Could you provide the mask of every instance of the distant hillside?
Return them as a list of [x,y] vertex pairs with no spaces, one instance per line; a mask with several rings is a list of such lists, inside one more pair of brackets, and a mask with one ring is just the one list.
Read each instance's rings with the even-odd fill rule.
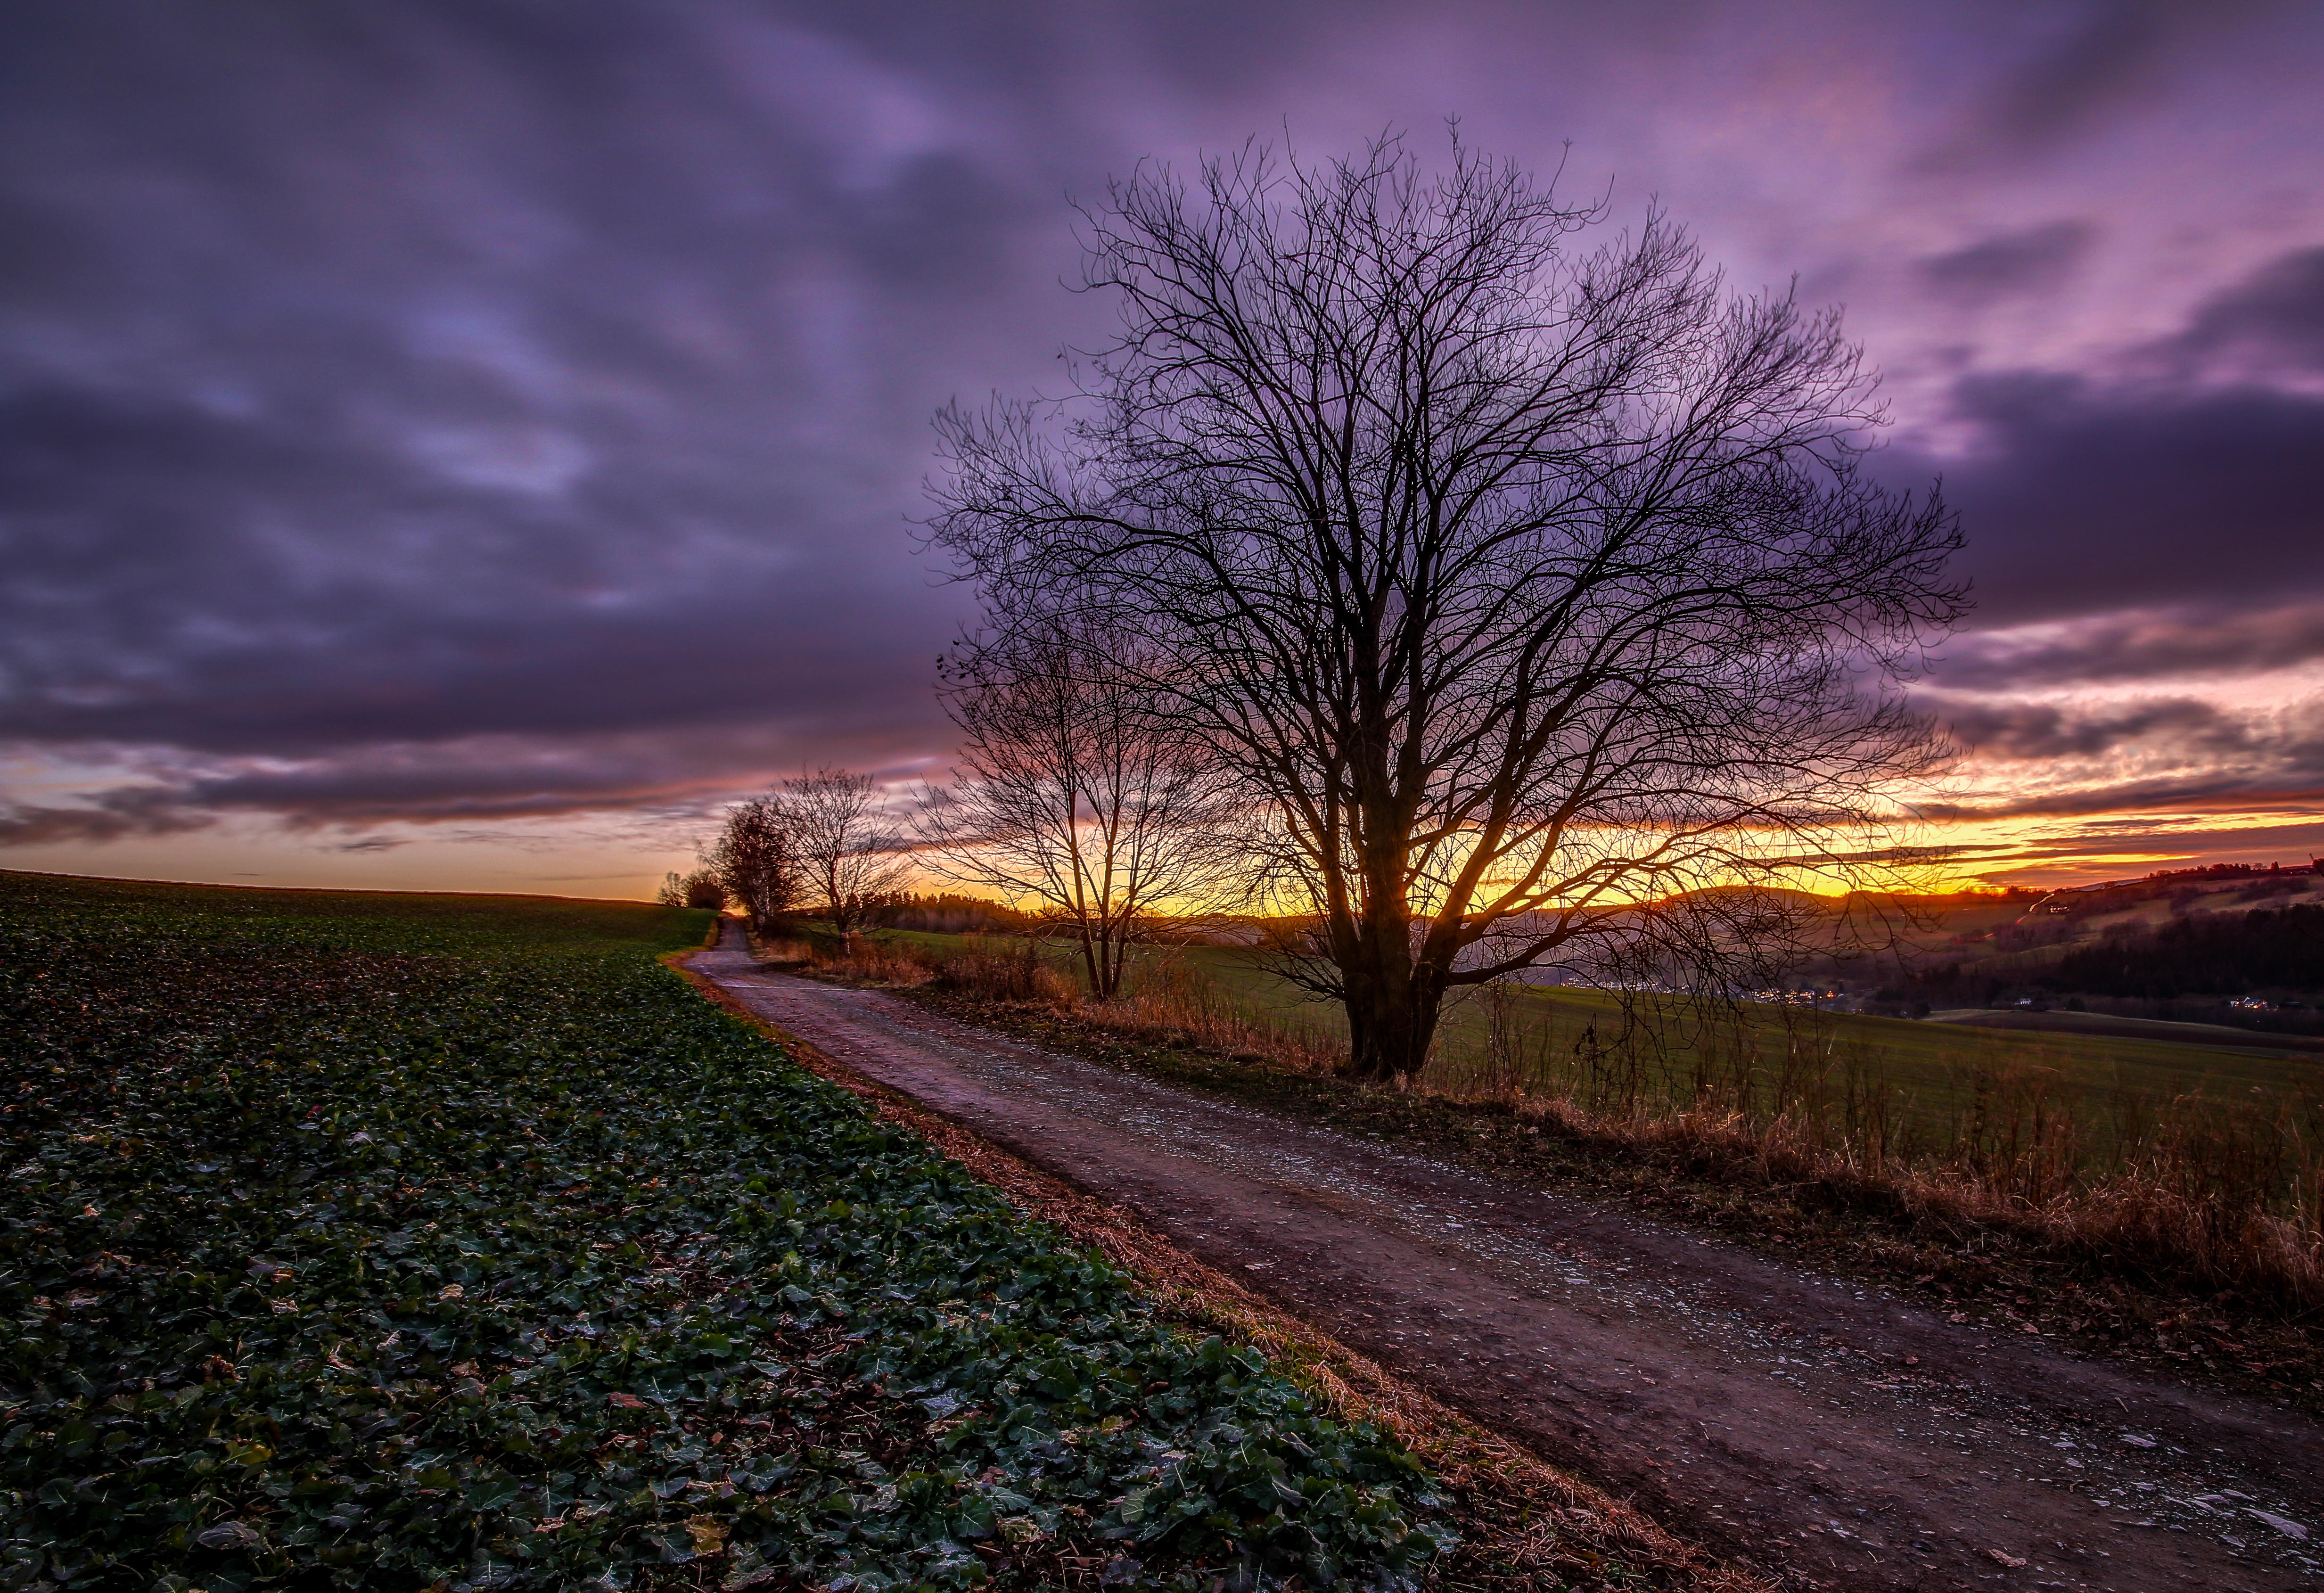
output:
[[2266,989],[2305,993],[2324,988],[2324,906],[2302,905],[2192,917],[2170,923],[2151,933],[2069,951],[2040,978],[2051,990],[2162,999],[2186,995],[2236,996]]
[[2179,918],[2143,931],[2117,928],[2100,940],[2060,947],[2053,957],[2013,959],[2009,963],[1952,962],[1927,969],[1911,980],[1904,995],[1941,1007],[1980,1006],[2019,995],[2073,995],[2161,1002],[2193,998],[2231,998],[2260,993],[2313,998],[2324,990],[2324,905],[2305,904]]

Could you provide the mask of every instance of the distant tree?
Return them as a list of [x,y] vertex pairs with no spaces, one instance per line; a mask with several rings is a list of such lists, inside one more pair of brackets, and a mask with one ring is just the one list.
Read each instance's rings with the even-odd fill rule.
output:
[[2051,968],[2034,971],[2030,976],[2044,989],[2160,999],[2187,995],[2236,996],[2258,990],[2324,993],[2324,905],[2301,905],[2176,919],[2150,931],[2134,932],[2069,951]]
[[1568,240],[1604,216],[1460,147],[1433,180],[1389,138],[1351,160],[1304,168],[1254,146],[1185,180],[1146,167],[1086,218],[1087,286],[1116,296],[1124,324],[1065,404],[948,410],[937,420],[948,466],[930,537],[980,585],[995,631],[1020,630],[1073,592],[1090,625],[1137,639],[1159,665],[1145,683],[1231,768],[1255,815],[1254,871],[1305,925],[1286,971],[1346,1008],[1357,1073],[1383,1078],[1424,1064],[1447,991],[1547,963],[1646,969],[1707,982],[1744,978],[1782,901],[1754,888],[1878,856],[1892,781],[1926,770],[1941,750],[1896,685],[1965,603],[1943,567],[1960,539],[1941,503],[1888,493],[1858,470],[1873,383],[1832,313],[1804,313],[1785,292],[1737,298],[1664,216],[1587,253]]
[[1038,922],[1033,916],[1011,907],[996,898],[950,892],[922,893],[893,891],[871,898],[864,921],[885,926],[945,934],[995,932],[1012,933],[1035,927]]
[[1090,990],[1102,1000],[1119,994],[1128,950],[1159,906],[1207,903],[1231,865],[1219,837],[1233,796],[1222,764],[1208,744],[1172,714],[1156,713],[1156,691],[1145,682],[1161,668],[1159,661],[1123,655],[1120,640],[1068,614],[1024,626],[992,642],[956,649],[944,672],[943,700],[963,739],[952,784],[928,791],[917,822],[923,864],[946,879],[998,891],[1014,904],[1037,903],[1079,944]]
[[730,898],[749,915],[754,930],[763,932],[783,915],[798,907],[807,888],[805,861],[793,833],[792,821],[780,796],[771,794],[736,804],[728,810],[724,828],[703,853],[704,871],[696,876],[705,892],[716,891],[721,907]]
[[727,904],[727,892],[715,872],[707,867],[687,874],[672,871],[667,873],[655,899],[663,906],[723,910]]
[[834,926],[843,935],[853,933],[876,898],[896,890],[913,870],[904,833],[887,818],[872,777],[828,766],[784,782],[781,794],[772,798],[810,892],[819,891]]

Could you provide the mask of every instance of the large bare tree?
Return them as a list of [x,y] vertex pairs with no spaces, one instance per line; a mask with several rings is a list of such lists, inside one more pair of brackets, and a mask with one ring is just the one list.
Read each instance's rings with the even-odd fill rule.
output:
[[1349,160],[1304,167],[1252,146],[1185,180],[1146,167],[1086,216],[1087,285],[1118,299],[1123,327],[1063,403],[949,410],[938,419],[949,468],[930,534],[979,584],[998,629],[1084,590],[1092,622],[1139,636],[1169,665],[1150,682],[1232,765],[1263,825],[1277,902],[1309,925],[1299,977],[1346,1005],[1358,1073],[1384,1077],[1423,1064],[1448,989],[1619,950],[1637,967],[1747,949],[1754,914],[1738,888],[1845,869],[1888,808],[1892,781],[1926,768],[1938,750],[1897,684],[1964,604],[1943,566],[1959,537],[1940,501],[1884,492],[1859,470],[1874,385],[1832,313],[1803,311],[1787,292],[1734,295],[1679,229],[1659,215],[1592,249],[1576,236],[1605,216],[1461,148],[1433,175],[1388,138]]
[[944,669],[942,697],[963,738],[952,784],[929,791],[918,819],[922,864],[954,880],[997,891],[1016,906],[1037,904],[1078,942],[1090,990],[1102,1000],[1120,993],[1128,953],[1159,907],[1198,906],[1212,899],[1228,864],[1219,839],[1231,795],[1225,770],[1212,748],[1175,714],[1159,712],[1152,679],[1167,672],[1167,661],[1141,655],[1134,639],[1105,633],[1068,612],[1046,615],[981,644],[956,649]]
[[872,906],[872,898],[897,889],[912,870],[905,835],[889,818],[872,776],[825,766],[785,782],[780,795],[771,798],[812,889],[820,892],[835,928],[844,935],[852,933]]

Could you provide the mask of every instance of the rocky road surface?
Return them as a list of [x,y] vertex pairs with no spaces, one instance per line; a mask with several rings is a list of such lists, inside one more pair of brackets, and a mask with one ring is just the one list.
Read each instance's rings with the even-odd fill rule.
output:
[[1483,1422],[1647,1510],[1673,1530],[1799,1588],[2277,1589],[2324,1585],[2324,1428],[2292,1410],[2190,1390],[2059,1354],[2043,1340],[1961,1324],[1881,1290],[1797,1269],[1608,1202],[1517,1186],[1384,1143],[1204,1098],[950,1020],[889,993],[818,984],[755,965],[731,937],[690,964],[768,1022],[1093,1193],[1118,1202],[1204,1261],[1246,1276],[1290,1308]]

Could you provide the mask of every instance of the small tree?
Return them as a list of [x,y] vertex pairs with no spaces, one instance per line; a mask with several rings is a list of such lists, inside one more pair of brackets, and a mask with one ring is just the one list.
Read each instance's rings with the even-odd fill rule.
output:
[[835,928],[844,935],[852,934],[871,906],[871,899],[899,889],[912,869],[905,835],[885,819],[872,777],[826,766],[784,782],[782,794],[771,798],[810,890],[820,890]]
[[1088,286],[1117,297],[1124,324],[1073,401],[939,417],[949,466],[931,537],[979,584],[999,630],[1078,592],[1089,622],[1144,641],[1158,701],[1231,765],[1254,815],[1254,868],[1307,926],[1287,971],[1346,1008],[1357,1073],[1380,1078],[1423,1065],[1448,990],[1553,962],[1681,967],[1716,983],[1722,961],[1755,954],[1753,888],[1878,857],[1891,782],[1926,769],[1941,750],[1897,686],[1965,605],[1943,566],[1960,539],[1942,504],[1886,493],[1858,470],[1873,384],[1832,314],[1804,313],[1788,294],[1737,297],[1663,217],[1587,253],[1568,240],[1604,216],[1462,149],[1431,179],[1390,139],[1321,168],[1276,162],[1262,148],[1204,165],[1194,185],[1148,167],[1088,218]]
[[673,870],[667,873],[656,898],[659,905],[721,911],[727,904],[728,893],[715,872],[706,867],[684,874]]
[[781,797],[770,795],[742,802],[729,809],[723,832],[703,853],[705,870],[694,877],[719,895],[721,906],[728,897],[744,908],[757,932],[765,932],[775,919],[797,907],[806,888],[802,860]]
[[917,823],[926,863],[948,879],[1000,891],[1014,905],[1037,901],[1079,942],[1090,990],[1102,1000],[1120,992],[1127,948],[1159,904],[1211,898],[1228,865],[1218,834],[1231,794],[1219,759],[1176,719],[1156,713],[1155,691],[1142,682],[1161,668],[1158,660],[1127,658],[1102,633],[1069,616],[1048,616],[1002,638],[956,651],[945,670],[944,704],[964,737],[952,786],[929,791]]

